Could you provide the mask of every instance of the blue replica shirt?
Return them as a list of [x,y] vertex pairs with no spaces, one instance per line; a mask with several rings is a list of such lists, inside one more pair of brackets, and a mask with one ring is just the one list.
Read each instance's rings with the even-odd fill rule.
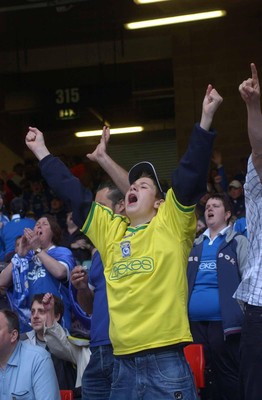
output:
[[5,225],[9,222],[10,222],[10,221],[7,215],[3,214],[0,210],[0,222],[2,225],[2,227],[0,229],[0,234],[2,234],[2,230]]
[[224,240],[225,236],[224,234],[219,234],[213,241],[207,236],[205,236],[203,246],[202,255],[192,293],[189,303],[189,321],[212,321],[221,320],[221,315],[219,297],[217,270],[217,254],[219,247]]
[[111,344],[109,337],[109,317],[107,297],[106,288],[106,283],[104,274],[104,270],[100,254],[97,250],[92,258],[92,262],[88,277],[89,286],[94,292],[93,312],[91,322],[91,326],[90,335],[91,339],[90,343],[90,347],[99,346],[104,345]]
[[20,323],[23,322],[20,326],[21,332],[28,331],[30,327],[27,327],[31,304],[33,296],[36,294],[49,292],[62,299],[64,306],[64,314],[62,318],[62,325],[70,331],[71,325],[71,309],[67,284],[70,272],[75,265],[75,260],[71,251],[65,247],[53,246],[48,249],[47,254],[55,259],[66,267],[67,271],[67,279],[62,281],[53,276],[42,263],[38,257],[34,255],[33,251],[29,251],[25,259],[16,255],[12,260],[13,268],[13,288],[8,293],[9,301],[18,313],[20,317]]
[[47,254],[63,264],[67,269],[67,279],[63,282],[54,277],[45,267],[41,262],[37,256],[33,256],[29,262],[28,282],[29,284],[29,303],[30,305],[34,294],[50,292],[63,300],[64,306],[64,314],[62,320],[62,325],[70,331],[71,323],[71,316],[69,296],[68,289],[65,285],[69,278],[70,271],[72,270],[75,265],[75,260],[72,253],[69,249],[65,247],[54,246],[48,249]]
[[53,363],[50,354],[44,349],[39,346],[34,346],[24,342],[19,341],[14,351],[8,361],[5,369],[0,369],[0,400],[16,400],[20,399],[27,400],[56,400],[60,399],[59,389]]

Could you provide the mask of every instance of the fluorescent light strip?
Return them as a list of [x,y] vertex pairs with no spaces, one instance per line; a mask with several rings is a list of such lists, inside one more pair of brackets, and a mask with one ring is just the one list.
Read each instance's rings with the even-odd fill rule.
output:
[[224,10],[217,10],[215,11],[205,12],[176,16],[157,19],[134,22],[131,22],[124,25],[126,29],[130,29],[131,30],[145,28],[160,26],[180,23],[187,22],[202,20],[222,17],[226,15],[226,11]]
[[146,4],[160,2],[169,1],[171,0],[135,0],[133,1],[137,4]]
[[[112,135],[116,134],[120,134],[137,133],[142,131],[145,129],[141,126],[135,126],[131,127],[126,127],[120,128],[110,129],[110,134]],[[75,136],[79,138],[86,137],[101,136],[102,132],[101,128],[100,130],[86,131],[75,132]]]

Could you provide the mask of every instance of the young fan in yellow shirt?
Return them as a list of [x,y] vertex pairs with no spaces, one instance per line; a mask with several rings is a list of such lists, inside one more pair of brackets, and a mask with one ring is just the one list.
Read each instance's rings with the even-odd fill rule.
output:
[[207,175],[215,134],[209,131],[215,112],[223,100],[213,87],[209,84],[204,99],[200,124],[195,124],[188,148],[172,176],[172,186],[165,196],[163,192],[153,165],[147,162],[138,163],[127,173],[110,158],[106,151],[106,147],[110,133],[108,128],[104,127],[101,142],[89,158],[98,162],[113,179],[122,192],[126,192],[125,201],[126,217],[116,215],[108,208],[97,203],[91,203],[91,194],[70,172],[58,158],[52,156],[46,147],[43,135],[37,128],[29,128],[26,138],[26,144],[40,161],[41,173],[48,183],[62,199],[70,204],[75,222],[90,239],[101,254],[106,280],[110,319],[110,336],[115,354],[114,373],[110,400],[131,400],[174,399],[193,400],[197,398],[191,373],[183,353],[183,345],[192,341],[187,314],[187,291],[186,274],[187,260],[194,238],[196,226],[194,206],[206,189]]

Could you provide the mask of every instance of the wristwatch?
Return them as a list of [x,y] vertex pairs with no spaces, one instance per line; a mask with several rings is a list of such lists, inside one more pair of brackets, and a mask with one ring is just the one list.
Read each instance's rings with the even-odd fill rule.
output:
[[39,254],[42,250],[40,247],[36,249],[35,248],[34,253],[35,255]]

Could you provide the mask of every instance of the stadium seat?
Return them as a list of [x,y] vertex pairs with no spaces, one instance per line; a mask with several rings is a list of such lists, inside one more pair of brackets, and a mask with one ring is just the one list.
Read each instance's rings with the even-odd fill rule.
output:
[[201,344],[191,344],[185,347],[184,348],[184,353],[187,360],[191,368],[194,378],[197,391],[205,387],[205,381],[204,377],[205,367],[205,362],[203,345]]
[[73,400],[73,391],[71,390],[60,390],[60,394],[61,400]]

